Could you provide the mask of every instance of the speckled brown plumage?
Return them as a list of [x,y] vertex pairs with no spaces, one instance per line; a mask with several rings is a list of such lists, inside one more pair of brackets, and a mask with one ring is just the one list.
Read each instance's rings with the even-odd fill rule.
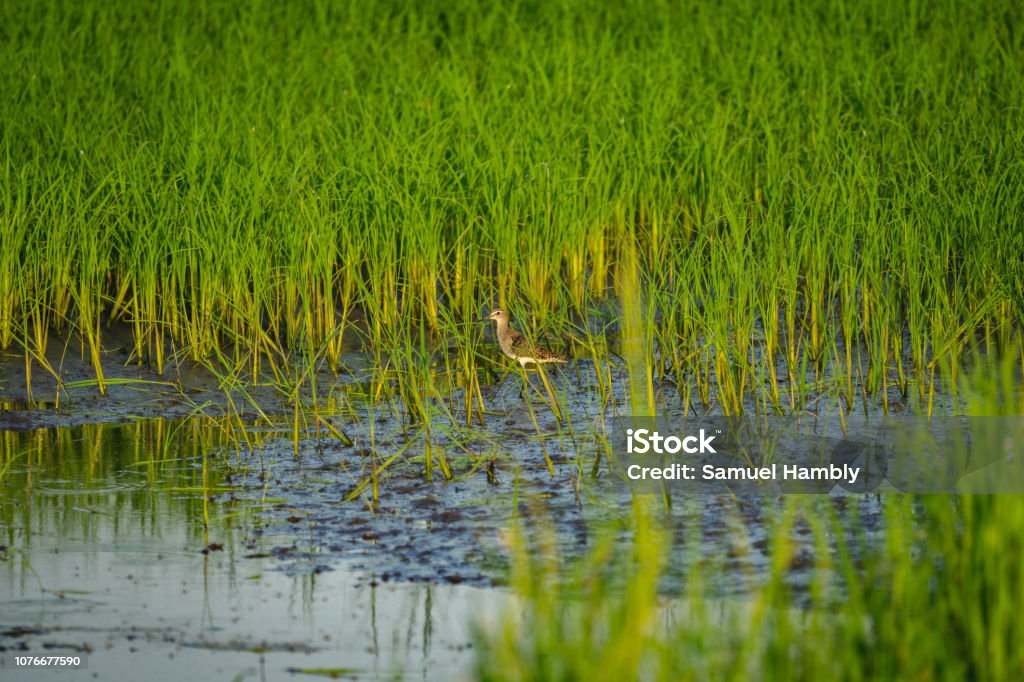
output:
[[497,308],[484,320],[494,320],[499,344],[505,355],[517,361],[524,367],[530,363],[558,363],[565,362],[569,359],[565,356],[532,344],[524,335],[511,327],[509,314],[501,308]]

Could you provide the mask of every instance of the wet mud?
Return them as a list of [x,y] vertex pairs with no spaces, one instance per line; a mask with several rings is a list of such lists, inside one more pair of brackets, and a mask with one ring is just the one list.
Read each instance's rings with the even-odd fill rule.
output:
[[[357,678],[375,678],[389,657],[414,677],[436,678],[439,651],[451,656],[453,674],[469,665],[472,643],[467,626],[507,601],[514,533],[524,533],[527,548],[551,541],[564,559],[582,557],[600,533],[612,534],[626,551],[634,494],[608,471],[603,453],[608,420],[627,411],[628,378],[623,367],[611,372],[613,401],[601,400],[594,369],[583,359],[548,375],[568,418],[561,423],[517,374],[484,389],[484,421],[439,408],[431,424],[412,424],[396,401],[371,402],[359,383],[368,359],[353,354],[346,374],[317,374],[323,421],[302,419],[272,386],[249,386],[242,400],[213,373],[182,362],[160,374],[131,365],[108,370],[108,392],[99,395],[89,363],[67,354],[60,365],[64,387],[58,401],[56,380],[34,369],[29,396],[23,358],[7,354],[0,363],[0,425],[9,464],[3,479],[4,550],[0,557],[0,653],[51,648],[114,652],[101,669],[117,672],[132,651],[157,651],[169,661],[200,648],[224,671],[257,670],[271,660],[277,672],[308,667],[310,660]],[[646,497],[675,537],[664,592],[681,593],[688,573],[698,562],[710,578],[709,595],[740,600],[764,579],[783,500],[771,495],[737,495],[724,488],[719,495]],[[834,492],[816,502],[850,520],[850,534],[879,538],[883,530],[878,497]],[[812,529],[798,522],[790,537],[796,546],[787,581],[800,590],[815,562]],[[660,410],[680,417],[684,408],[674,383],[656,385]],[[404,634],[402,648],[376,642],[383,629],[399,630],[412,623],[417,635]],[[339,627],[331,609],[353,612],[351,625]],[[180,658],[162,669],[170,680],[180,672]],[[446,633],[439,634],[438,609],[443,610]],[[328,424],[352,441],[342,442]],[[165,604],[147,612],[146,602]]]

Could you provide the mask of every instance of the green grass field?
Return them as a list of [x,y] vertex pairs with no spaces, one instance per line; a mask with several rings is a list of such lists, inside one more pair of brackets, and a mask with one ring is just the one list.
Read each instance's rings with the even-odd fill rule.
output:
[[[632,405],[653,409],[653,379],[672,379],[687,402],[717,405],[722,412],[800,412],[808,396],[827,392],[847,410],[887,408],[892,388],[932,414],[936,392],[961,395],[950,403],[972,414],[1021,413],[1024,294],[1024,7],[1010,0],[923,2],[510,2],[128,2],[9,0],[0,5],[0,348],[23,352],[28,366],[56,372],[44,356],[52,339],[74,339],[104,387],[104,334],[112,323],[132,328],[132,360],[161,370],[180,359],[206,364],[238,386],[269,374],[293,398],[317,365],[344,366],[343,348],[354,337],[425,429],[434,414],[430,399],[462,389],[468,421],[480,414],[481,314],[496,303],[600,369],[610,343],[620,344],[633,383]],[[848,602],[839,606],[823,581],[805,610],[783,586],[788,550],[781,530],[769,583],[733,621],[702,616],[699,591],[690,596],[693,621],[659,629],[660,532],[641,510],[635,514],[636,554],[616,569],[635,578],[625,594],[581,578],[583,598],[544,607],[562,589],[524,555],[518,569],[527,615],[480,639],[479,677],[486,679],[629,679],[829,679],[1008,680],[1024,678],[1020,608],[1024,505],[1020,499],[951,497],[887,501],[888,542],[860,563],[823,553],[821,576],[845,575]],[[813,516],[814,506],[793,502],[789,517]],[[823,538],[837,518],[809,520]]]
[[498,4],[270,3],[13,2],[0,9],[0,341],[40,358],[48,330],[73,333],[102,376],[102,335],[110,319],[133,325],[135,359],[162,368],[170,354],[242,363],[258,369],[303,352],[337,363],[345,333],[359,331],[372,348],[398,350],[428,329],[432,339],[467,339],[465,322],[499,301],[523,317],[563,335],[617,292],[621,264],[638,263],[643,307],[666,374],[692,373],[735,408],[755,389],[783,405],[777,374],[796,384],[826,364],[835,369],[848,401],[877,392],[894,370],[901,386],[929,387],[935,369],[953,372],[972,345],[1020,346],[1019,322],[1024,311],[1024,155],[1024,54],[1017,3],[752,3]]

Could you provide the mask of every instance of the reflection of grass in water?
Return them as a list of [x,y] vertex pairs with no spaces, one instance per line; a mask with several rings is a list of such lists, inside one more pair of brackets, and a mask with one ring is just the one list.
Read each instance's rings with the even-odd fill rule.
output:
[[[137,512],[140,518],[149,518],[165,505],[170,493],[181,492],[198,493],[175,498],[174,505],[182,505],[186,517],[209,522],[208,499],[214,493],[224,490],[221,480],[225,467],[212,465],[207,459],[210,452],[224,449],[231,441],[218,419],[165,420],[147,419],[128,424],[97,424],[19,432],[10,431],[0,432],[0,483],[6,491],[4,497],[13,500],[32,498],[35,507],[68,505],[97,510],[109,507],[112,492],[120,504]],[[57,481],[56,489],[66,489],[74,495],[36,495],[36,488],[49,481]],[[19,505],[3,505],[4,513],[18,514]],[[65,519],[70,524],[81,521],[82,515],[70,514]]]
[[[1013,680],[1024,674],[1024,659],[1019,644],[1024,634],[1024,619],[1020,618],[1021,553],[1024,549],[1024,499],[1017,495],[885,495],[883,541],[866,539],[854,513],[837,514],[832,500],[803,496],[789,496],[769,542],[770,567],[746,597],[721,599],[709,587],[718,571],[714,556],[704,555],[701,528],[687,528],[687,541],[674,551],[669,537],[639,499],[634,505],[629,542],[624,546],[616,532],[599,535],[585,558],[574,564],[561,559],[543,528],[531,544],[519,533],[514,548],[513,585],[522,603],[509,613],[477,630],[477,677],[482,680],[571,679],[662,679]],[[963,380],[962,392],[970,397],[971,415],[1024,414],[1024,396],[1016,379],[1016,358],[984,362]],[[671,555],[687,552],[689,569],[683,592],[667,600],[659,590]],[[810,530],[804,547],[798,563],[793,532],[797,523]]]
[[13,463],[26,454],[22,452],[20,453],[7,453],[2,457],[0,457],[0,486],[4,485],[4,480]]
[[357,12],[303,1],[239,14],[232,3],[215,0],[200,11],[88,2],[51,5],[18,0],[0,8],[0,25],[12,27],[0,58],[0,347],[22,344],[27,363],[45,367],[46,330],[70,331],[105,389],[101,346],[111,316],[130,324],[133,357],[163,368],[172,355],[267,371],[287,386],[295,354],[340,367],[343,344],[357,334],[384,367],[420,339],[472,348],[445,356],[434,381],[473,384],[477,372],[476,333],[464,325],[495,299],[522,306],[524,326],[575,338],[581,355],[598,355],[570,324],[599,310],[621,268],[635,256],[657,355],[656,377],[673,377],[682,391],[738,409],[752,395],[776,409],[798,409],[829,367],[848,405],[898,389],[928,392],[936,369],[956,373],[966,344],[1019,345],[1021,158],[1022,53],[1002,26],[1016,15],[1001,3],[781,8],[740,0],[717,6],[640,3],[360,5]]

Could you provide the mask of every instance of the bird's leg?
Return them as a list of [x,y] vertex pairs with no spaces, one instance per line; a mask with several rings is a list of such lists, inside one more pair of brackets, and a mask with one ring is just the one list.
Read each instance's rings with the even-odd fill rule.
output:
[[537,364],[537,368],[542,380],[545,389],[550,399],[549,407],[551,407],[553,414],[560,423],[564,419],[556,398],[541,364]]
[[527,399],[525,392],[527,385],[536,390],[532,383],[529,379],[528,376],[525,363],[520,363],[519,371],[520,371],[523,382],[520,386],[520,390],[519,395],[520,399],[525,400]]
[[519,394],[519,398],[525,401],[527,398],[525,391],[526,391],[526,385],[530,384],[527,374],[526,375],[525,365],[521,365],[520,368],[521,377],[523,381],[520,385]]
[[491,396],[492,401],[496,401],[499,395],[499,393],[506,379],[510,376],[511,372],[510,370],[506,370],[501,376],[494,389]]
[[528,378],[524,364],[522,368],[524,383],[534,390],[540,398],[548,407],[559,422],[564,420],[563,415],[540,363],[534,363],[540,375],[547,393],[547,398]]

